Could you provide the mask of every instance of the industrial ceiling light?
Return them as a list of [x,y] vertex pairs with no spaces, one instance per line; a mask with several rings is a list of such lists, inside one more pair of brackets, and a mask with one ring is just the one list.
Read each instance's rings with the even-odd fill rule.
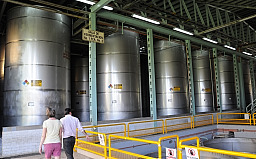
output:
[[218,42],[204,37],[203,39],[202,37],[203,40],[208,41],[212,43],[217,44]]
[[226,45],[223,46],[232,50],[236,50],[236,48]]
[[251,53],[243,52],[241,53],[251,56],[252,54]]
[[192,33],[178,28],[174,28],[173,30],[181,32],[185,34],[192,35],[194,34]]
[[[75,0],[77,1],[91,5],[94,5],[96,3],[91,1],[85,0]],[[109,10],[113,10],[113,8],[108,6],[104,6],[103,9]]]
[[132,14],[132,17],[142,20],[155,24],[160,24],[160,22],[154,20],[141,16],[134,14]]

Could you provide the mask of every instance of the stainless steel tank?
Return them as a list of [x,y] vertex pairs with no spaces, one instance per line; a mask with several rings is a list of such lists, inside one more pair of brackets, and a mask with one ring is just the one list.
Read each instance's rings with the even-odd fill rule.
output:
[[4,71],[5,55],[5,36],[0,36],[0,135],[1,137],[1,132],[2,128],[1,130],[3,123],[3,94],[4,88],[3,90],[4,84]]
[[222,110],[227,110],[236,109],[236,95],[235,88],[234,77],[233,62],[232,57],[226,56],[220,56],[218,57],[219,71],[219,78],[221,93]]
[[195,104],[196,112],[208,112],[213,111],[213,98],[212,91],[211,74],[209,56],[209,54],[207,50],[197,50],[192,53],[193,65],[194,82],[195,98]]
[[71,59],[71,99],[72,103],[71,107],[73,110],[73,115],[79,118],[81,122],[85,122],[89,121],[90,117],[89,108],[89,67],[88,62],[89,64],[89,59],[84,57],[78,56],[72,56]]
[[252,101],[253,97],[252,90],[252,85],[251,81],[250,70],[249,61],[247,61],[243,60],[242,63],[243,71],[244,87],[245,95],[245,99],[246,105],[249,105]]
[[113,34],[105,38],[105,43],[97,45],[97,80],[98,102],[98,120],[111,120],[126,119],[131,118],[140,117],[140,95],[139,60],[140,62],[139,53],[139,47],[138,34],[134,32],[128,31],[125,30],[123,34],[119,32]]
[[154,46],[155,50],[155,66],[156,88],[156,100],[158,112],[158,116],[172,115],[179,114],[188,113],[188,102],[187,89],[188,91],[187,75],[186,58],[185,54],[184,45],[175,42],[167,41],[157,41]]
[[40,125],[47,118],[45,114],[48,106],[53,107],[55,110],[58,118],[62,117],[64,112],[64,108],[70,107],[70,62],[69,58],[70,42],[70,19],[66,16],[28,7],[15,7],[17,8],[10,9],[7,16],[7,21],[6,56],[4,91],[4,126],[31,125]]

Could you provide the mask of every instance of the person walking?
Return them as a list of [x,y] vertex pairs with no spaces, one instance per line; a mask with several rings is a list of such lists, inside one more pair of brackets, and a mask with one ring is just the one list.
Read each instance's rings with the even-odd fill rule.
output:
[[39,153],[42,154],[42,145],[44,145],[45,157],[47,159],[51,159],[51,156],[54,156],[55,159],[60,159],[61,153],[61,149],[62,131],[62,126],[60,120],[56,119],[55,116],[55,110],[52,108],[48,107],[46,110],[46,115],[50,118],[43,122],[43,130],[41,140],[39,147]]
[[78,118],[77,118],[73,116],[72,117],[72,113],[70,108],[66,108],[65,111],[65,117],[61,118],[60,120],[62,124],[63,132],[63,145],[65,153],[67,157],[67,159],[74,159],[73,154],[73,150],[75,143],[76,129],[80,130],[86,137],[86,138],[89,142],[89,137],[87,133],[84,131]]

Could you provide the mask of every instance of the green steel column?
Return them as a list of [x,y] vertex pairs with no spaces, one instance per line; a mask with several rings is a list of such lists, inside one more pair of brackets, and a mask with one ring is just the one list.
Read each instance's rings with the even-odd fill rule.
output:
[[254,101],[256,97],[254,96],[256,96],[255,91],[255,82],[254,67],[254,63],[252,59],[249,61],[250,71],[251,81],[252,85],[252,89],[253,97],[252,101]]
[[240,92],[239,77],[238,68],[237,59],[237,55],[233,54],[233,66],[234,72],[235,86],[236,94],[237,104],[237,108],[241,109],[240,98]]
[[241,108],[242,112],[245,112],[246,110],[245,94],[244,85],[243,71],[242,64],[240,61],[238,64],[239,76],[240,90],[240,95],[241,99],[240,97]]
[[153,34],[152,29],[147,29],[147,41],[148,57],[148,61],[149,77],[150,101],[150,114],[152,118],[153,116],[153,120],[156,120],[157,118],[156,98],[155,78],[155,73],[154,56],[153,39]]
[[191,49],[191,45],[190,40],[185,40],[186,50],[187,61],[188,71],[189,88],[190,104],[190,111],[194,117],[195,113],[196,115],[195,104],[194,87],[193,71],[192,58]]
[[[90,121],[92,124],[93,125],[97,125],[97,92],[96,75],[96,43],[92,42],[89,42],[89,97],[90,115]],[[89,16],[89,29],[92,30],[96,30],[96,13],[90,13]]]
[[221,99],[220,92],[221,94],[220,90],[219,75],[219,71],[218,60],[217,49],[215,48],[213,48],[213,52],[214,64],[215,75],[216,89],[217,107],[218,105],[220,108],[220,113],[222,113],[222,108]]

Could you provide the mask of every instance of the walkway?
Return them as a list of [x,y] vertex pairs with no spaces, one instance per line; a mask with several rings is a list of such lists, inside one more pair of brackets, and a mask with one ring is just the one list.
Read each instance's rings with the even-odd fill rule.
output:
[[[17,156],[16,157],[4,158],[7,159],[45,159],[44,156],[44,154],[40,155],[41,154],[33,154],[29,155]],[[74,158],[77,159],[91,159],[89,158],[84,156],[78,153],[74,152]],[[65,154],[63,150],[62,152],[61,157],[61,159],[67,159]]]

